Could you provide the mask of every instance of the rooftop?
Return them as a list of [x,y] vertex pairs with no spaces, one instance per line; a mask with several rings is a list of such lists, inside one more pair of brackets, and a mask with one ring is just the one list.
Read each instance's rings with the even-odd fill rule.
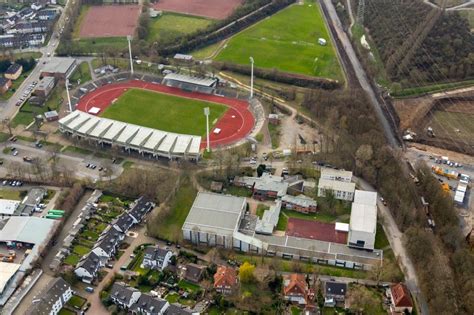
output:
[[0,262],[0,296],[4,290],[6,286],[9,281],[15,274],[17,272],[21,265],[20,264],[12,263]]
[[377,216],[377,207],[375,206],[361,204],[353,202],[350,219],[350,230],[367,232],[375,234],[376,230]]
[[324,179],[342,180],[347,179],[350,181],[352,177],[352,172],[343,170],[338,170],[331,168],[321,168],[321,178]]
[[54,84],[56,78],[47,76],[41,79],[35,89],[36,90],[46,90],[52,84]]
[[355,183],[327,179],[321,178],[320,177],[318,187],[326,189],[331,189],[335,191],[337,191],[354,192],[355,188]]
[[0,231],[0,242],[15,241],[32,244],[39,244],[49,237],[51,230],[58,221],[37,217],[12,217],[8,218],[6,223]]
[[271,206],[270,209],[264,211],[262,218],[257,220],[255,231],[256,233],[267,234],[271,234],[278,223],[280,213],[281,209],[281,201],[277,200],[275,205]]
[[51,313],[53,305],[61,298],[62,294],[66,292],[70,287],[70,286],[66,281],[61,278],[56,278],[51,281],[48,285],[44,291],[42,296],[40,297],[41,301],[32,305],[30,308],[31,310],[31,314],[43,315],[48,315]]
[[5,74],[15,74],[22,66],[20,64],[14,63],[9,66],[9,67],[5,72]]
[[282,201],[297,205],[303,207],[315,207],[317,206],[317,202],[313,199],[304,195],[293,196],[291,195],[284,195],[281,199]]
[[20,203],[19,201],[15,200],[0,199],[0,215],[7,215],[9,216],[14,215]]
[[182,229],[187,230],[198,231],[222,235],[232,235],[238,226],[239,220],[246,207],[246,198],[205,192],[199,192],[190,210]]
[[75,59],[69,58],[52,58],[52,60],[46,64],[42,70],[42,72],[53,73],[59,73],[66,74],[75,64]]
[[377,202],[377,192],[365,191],[359,190],[355,190],[354,199],[353,203],[357,203],[367,205],[376,206]]

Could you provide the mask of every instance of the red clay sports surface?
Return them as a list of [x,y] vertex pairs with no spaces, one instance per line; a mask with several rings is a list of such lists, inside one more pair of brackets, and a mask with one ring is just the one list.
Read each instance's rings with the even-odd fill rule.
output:
[[[101,113],[106,108],[112,104],[113,100],[117,99],[126,91],[131,88],[139,88],[182,97],[196,99],[225,105],[229,108],[220,119],[216,123],[210,133],[210,141],[211,147],[222,146],[232,144],[245,137],[251,132],[255,122],[254,118],[248,107],[248,102],[236,99],[227,98],[219,96],[185,91],[180,89],[166,86],[160,84],[152,83],[137,80],[111,84],[109,84],[98,88],[82,97],[76,107],[76,109],[87,112],[93,107],[101,108]],[[206,147],[206,137],[202,136],[201,148]],[[212,132],[216,128],[222,129],[220,133],[216,134]]]
[[93,6],[89,8],[84,19],[81,23],[79,37],[84,38],[113,37],[133,35],[137,26],[140,10],[140,5],[105,5],[103,6]]
[[293,218],[289,218],[288,220],[286,232],[286,236],[292,236],[301,238],[305,238],[323,241],[343,244],[347,244],[347,239],[348,233],[335,230],[335,223],[326,223],[301,219]]
[[244,0],[160,0],[152,6],[158,10],[168,11],[198,16],[206,17],[214,19],[223,19],[229,16]]

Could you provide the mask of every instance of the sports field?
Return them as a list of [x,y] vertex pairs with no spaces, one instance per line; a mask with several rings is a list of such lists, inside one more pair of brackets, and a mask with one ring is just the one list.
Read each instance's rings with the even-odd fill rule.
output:
[[206,121],[203,108],[210,107],[210,123],[212,127],[217,121],[227,110],[226,106],[199,100],[183,98],[146,90],[134,89],[130,89],[120,96],[117,101],[105,109],[101,116],[108,118],[164,131],[201,136],[205,134],[206,128]]
[[[248,65],[250,55],[254,58],[256,67],[277,69],[281,71],[328,78],[342,80],[342,74],[334,48],[332,44],[319,7],[314,1],[307,0],[304,5],[295,4],[243,31],[232,38],[221,52],[217,55],[216,60]],[[324,38],[327,42],[327,46],[321,46],[317,43],[319,38]]]
[[80,24],[79,37],[84,38],[111,37],[124,37],[128,35],[133,35],[137,26],[140,13],[140,6],[136,5],[123,5],[119,6],[113,5],[105,5],[101,6],[92,6],[87,9],[85,13],[81,12],[79,20]]
[[191,33],[197,30],[205,28],[213,22],[213,20],[200,17],[196,17],[173,13],[165,13],[160,17],[152,18],[150,25],[149,34],[147,38],[148,43],[160,40],[168,41],[179,36]]

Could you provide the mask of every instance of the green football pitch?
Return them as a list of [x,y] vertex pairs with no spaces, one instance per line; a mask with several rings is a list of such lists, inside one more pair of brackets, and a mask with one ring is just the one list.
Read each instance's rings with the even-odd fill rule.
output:
[[223,105],[197,100],[184,98],[141,89],[130,89],[123,94],[115,103],[105,109],[101,116],[107,118],[165,131],[177,133],[201,136],[205,134],[206,128],[206,120],[204,114],[204,108],[209,106],[210,110],[209,120],[212,126],[226,111],[227,107]]
[[[217,56],[215,60],[248,65],[250,55],[254,58],[256,67],[275,69],[285,72],[343,80],[339,63],[328,33],[319,5],[315,1],[307,0],[303,5],[295,4],[252,26],[236,35],[227,43],[222,51]],[[326,47],[318,44],[318,38],[324,38],[327,42]]]

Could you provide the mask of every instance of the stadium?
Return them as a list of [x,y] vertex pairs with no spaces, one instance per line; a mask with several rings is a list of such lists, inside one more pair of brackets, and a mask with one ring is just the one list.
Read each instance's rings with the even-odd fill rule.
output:
[[80,88],[72,98],[75,110],[59,120],[59,129],[61,133],[105,148],[116,147],[130,153],[135,153],[151,158],[199,160],[202,150],[207,147],[206,132],[206,119],[203,108],[210,108],[209,123],[209,140],[211,148],[229,146],[238,143],[251,133],[255,125],[255,119],[248,101],[249,100],[222,96],[218,86],[218,80],[214,78],[201,78],[171,73],[160,80],[155,77],[141,76],[130,78],[129,74],[116,75],[112,78],[98,80]]

